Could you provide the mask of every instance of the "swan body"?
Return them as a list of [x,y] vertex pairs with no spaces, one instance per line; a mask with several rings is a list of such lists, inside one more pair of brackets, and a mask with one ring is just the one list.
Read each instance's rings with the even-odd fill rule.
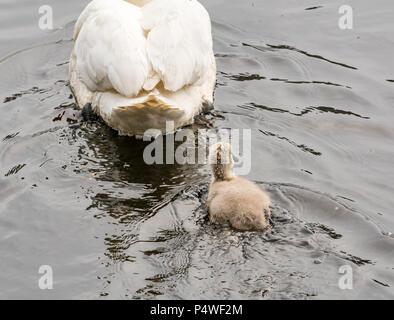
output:
[[93,0],[85,8],[76,22],[74,33],[74,46],[70,60],[70,84],[80,107],[91,104],[93,110],[110,126],[121,134],[126,135],[142,136],[147,129],[157,129],[166,134],[166,121],[173,121],[175,129],[193,122],[194,116],[199,113],[204,105],[212,105],[214,88],[216,80],[216,65],[213,53],[210,18],[204,7],[197,0]]
[[211,165],[213,177],[209,189],[206,205],[210,216],[210,220],[214,223],[221,223],[228,222],[236,229],[244,231],[247,230],[264,230],[269,226],[270,210],[270,199],[268,195],[260,189],[257,185],[250,181],[240,177],[236,177],[232,172],[233,162],[230,143],[220,142],[210,147],[209,158],[209,162]]

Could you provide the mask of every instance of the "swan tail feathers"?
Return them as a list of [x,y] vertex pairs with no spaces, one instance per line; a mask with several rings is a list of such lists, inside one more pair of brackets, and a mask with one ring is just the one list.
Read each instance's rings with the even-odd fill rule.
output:
[[129,101],[129,103],[120,103],[111,110],[110,114],[104,114],[99,111],[104,109],[102,108],[95,108],[108,125],[117,130],[120,135],[129,135],[138,137],[147,136],[155,136],[172,132],[181,126],[191,123],[192,119],[188,118],[185,113],[185,110],[170,103],[171,102],[152,94],[142,101]]

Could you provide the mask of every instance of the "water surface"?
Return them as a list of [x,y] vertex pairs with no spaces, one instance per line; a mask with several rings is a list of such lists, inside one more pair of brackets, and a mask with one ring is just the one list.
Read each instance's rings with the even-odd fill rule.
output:
[[[68,60],[73,45],[72,36],[73,26],[79,14],[88,1],[52,1],[55,29],[43,32],[38,27],[40,1],[2,0],[0,10],[0,298],[28,298],[51,299],[65,298],[142,299],[357,299],[394,298],[394,211],[393,165],[394,159],[394,63],[393,57],[394,7],[391,1],[347,1],[354,9],[354,30],[338,29],[340,1],[254,1],[218,0],[202,1],[211,15],[218,76],[215,98],[216,113],[200,119],[193,128],[252,128],[252,170],[247,177],[269,191],[273,199],[272,209],[275,226],[269,233],[239,232],[209,223],[204,204],[210,177],[207,165],[146,165],[141,155],[147,143],[118,135],[101,122],[83,123],[68,84]],[[49,264],[54,269],[54,290],[38,289],[38,267]],[[352,291],[338,288],[339,268],[344,265],[352,266],[354,281]]]

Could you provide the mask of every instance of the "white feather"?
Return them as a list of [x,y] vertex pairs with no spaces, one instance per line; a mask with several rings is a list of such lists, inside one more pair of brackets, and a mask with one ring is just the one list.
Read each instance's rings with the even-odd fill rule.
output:
[[146,52],[146,42],[140,22],[142,16],[140,9],[121,0],[112,1],[114,6],[108,6],[108,1],[96,0],[88,10],[92,10],[85,20],[78,34],[75,46],[75,53],[78,59],[76,66],[82,80],[91,91],[102,91],[114,89],[121,94],[127,97],[132,97],[139,93],[148,75],[150,66]]
[[[70,61],[70,82],[79,104],[92,103],[95,110],[102,115],[106,122],[123,133],[132,135],[136,133],[132,125],[137,123],[140,132],[144,122],[147,126],[164,121],[170,106],[182,111],[177,113],[183,120],[177,121],[183,125],[192,122],[194,115],[199,112],[204,101],[213,103],[213,91],[216,78],[216,67],[212,48],[211,27],[208,12],[195,0],[154,0],[140,8],[123,0],[93,0],[84,10],[77,21],[74,32],[75,45]],[[152,99],[152,94],[161,104],[162,112],[153,111],[154,107],[150,106],[140,114],[134,110],[129,115],[135,119],[127,119],[127,125],[120,123],[123,119],[111,120],[112,111],[117,115],[119,107],[138,105]],[[149,119],[158,116],[163,117],[160,121]],[[127,117],[127,113],[122,112],[122,117]],[[153,113],[149,117],[149,107]],[[170,118],[174,117],[172,110]]]
[[163,1],[157,0],[149,3],[142,8],[143,16],[142,27],[149,32],[147,40],[147,47],[148,55],[154,70],[162,80],[167,90],[176,91],[187,85],[193,84],[204,78],[207,73],[210,66],[211,57],[208,53],[212,52],[212,45],[210,21],[208,14],[201,4],[194,0],[171,0]]

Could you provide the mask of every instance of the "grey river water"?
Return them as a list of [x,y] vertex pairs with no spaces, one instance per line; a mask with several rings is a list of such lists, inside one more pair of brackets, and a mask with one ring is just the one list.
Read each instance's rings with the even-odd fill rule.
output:
[[[68,83],[68,61],[72,46],[73,24],[88,1],[70,0],[49,0],[54,16],[54,30],[44,31],[38,27],[40,0],[2,0],[0,4],[0,298],[81,299],[394,299],[394,58],[394,3],[390,0],[370,1],[366,0],[346,1],[354,10],[354,29],[342,31],[338,26],[340,1],[279,0],[273,1],[201,0],[211,15],[214,46],[218,69],[215,96],[215,113],[200,118],[193,128],[252,129],[252,168],[247,177],[271,193],[274,228],[268,233],[234,231],[228,227],[210,225],[204,205],[211,174],[207,165],[146,165],[142,157],[147,142],[120,136],[100,121],[82,122]],[[54,288],[42,291],[38,286],[40,265],[50,265],[53,269]],[[338,286],[340,266],[351,266],[354,289],[344,291]]]

